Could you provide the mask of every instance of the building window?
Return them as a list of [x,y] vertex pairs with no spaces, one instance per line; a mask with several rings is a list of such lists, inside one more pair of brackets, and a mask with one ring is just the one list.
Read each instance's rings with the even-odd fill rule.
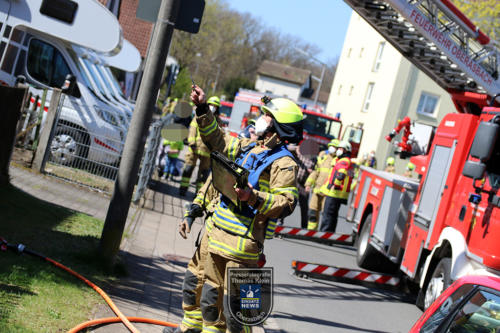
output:
[[342,94],[341,93],[342,85],[339,85],[338,90],[338,95]]
[[363,54],[364,50],[364,48],[361,48],[360,51],[359,58],[361,58]]
[[436,111],[438,102],[439,100],[439,96],[433,95],[429,93],[423,92],[422,91],[417,108],[417,113],[429,116],[434,116]]
[[352,50],[352,48],[349,48],[348,52],[347,57],[350,58]]
[[351,96],[353,91],[353,87],[354,88],[351,84],[349,92],[349,96]]
[[374,83],[372,82],[368,83],[364,101],[363,103],[362,112],[368,112],[368,111],[370,104],[374,87]]
[[380,67],[383,54],[383,51],[385,46],[385,42],[380,42],[378,48],[375,60],[372,71],[375,72],[377,72],[378,71]]

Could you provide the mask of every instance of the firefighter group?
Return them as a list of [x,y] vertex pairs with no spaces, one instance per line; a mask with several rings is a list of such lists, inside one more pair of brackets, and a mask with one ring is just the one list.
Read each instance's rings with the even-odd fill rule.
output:
[[[197,249],[188,265],[183,284],[183,319],[176,331],[166,327],[164,332],[248,332],[249,328],[233,318],[225,301],[227,292],[227,268],[261,267],[265,264],[264,241],[273,237],[276,226],[292,213],[299,202],[302,228],[313,230],[335,232],[341,204],[347,204],[348,195],[356,186],[360,165],[376,168],[377,163],[374,150],[359,160],[351,158],[352,148],[349,142],[332,139],[314,160],[303,154],[298,144],[302,141],[302,111],[293,101],[283,98],[264,98],[259,117],[245,124],[237,137],[232,136],[223,129],[219,111],[220,99],[214,95],[207,99],[202,89],[193,85],[191,98],[195,116],[190,120],[184,169],[180,171],[178,155],[183,148],[183,141],[164,141],[159,153],[159,173],[163,179],[180,175],[179,196],[185,197],[190,184],[191,177],[199,160],[196,182],[196,195],[194,201],[188,206],[179,227],[179,234],[186,239],[196,218],[204,217],[205,228],[201,241],[197,240]],[[210,155],[211,151],[217,151],[249,171],[248,186],[234,189],[240,204],[236,204],[214,187],[212,180]],[[394,172],[394,157],[388,157],[384,171]],[[409,162],[404,176],[411,177],[415,166]]]

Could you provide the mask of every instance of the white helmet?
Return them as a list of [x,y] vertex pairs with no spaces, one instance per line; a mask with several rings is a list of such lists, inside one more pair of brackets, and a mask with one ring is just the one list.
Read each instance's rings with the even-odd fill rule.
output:
[[352,151],[351,144],[347,141],[341,141],[338,147],[341,148],[342,148],[346,151],[350,152]]

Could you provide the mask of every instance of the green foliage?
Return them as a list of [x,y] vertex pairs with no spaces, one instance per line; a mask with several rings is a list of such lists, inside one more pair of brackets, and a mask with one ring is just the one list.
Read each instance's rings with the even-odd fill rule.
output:
[[500,40],[500,2],[497,0],[454,0],[453,3],[476,25],[487,35],[493,40],[499,42]]
[[191,87],[192,83],[190,77],[189,70],[185,67],[183,67],[179,72],[177,79],[173,87],[172,88],[170,97],[173,98],[178,98],[189,99],[189,95],[191,91]]
[[235,77],[237,78],[232,78],[228,80],[224,86],[223,90],[225,95],[227,96],[228,100],[233,100],[236,93],[239,89],[240,88],[250,89],[254,89],[254,83],[247,79],[243,77]]

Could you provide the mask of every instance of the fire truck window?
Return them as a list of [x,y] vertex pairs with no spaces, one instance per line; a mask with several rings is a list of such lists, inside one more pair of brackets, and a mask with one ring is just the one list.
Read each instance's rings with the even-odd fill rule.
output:
[[9,44],[2,64],[2,70],[8,73],[12,73],[12,71],[18,52],[18,47],[12,44]]
[[304,114],[303,128],[306,133],[320,136],[324,136],[328,138],[339,137],[331,134],[331,129],[329,129],[330,125],[333,121],[329,119],[320,117],[310,114]]
[[496,333],[500,328],[500,296],[484,290],[478,290],[459,311],[457,311],[447,331],[445,332],[456,333],[474,332],[483,333]]
[[490,184],[492,188],[496,189],[500,188],[500,140],[498,137],[494,147],[491,159],[487,162],[487,167],[486,169]]
[[474,285],[469,284],[465,284],[459,288],[447,299],[441,304],[440,308],[433,313],[427,320],[420,330],[420,333],[432,333],[436,331],[450,313],[452,313],[453,309],[456,305],[460,303],[469,292],[473,289]]

